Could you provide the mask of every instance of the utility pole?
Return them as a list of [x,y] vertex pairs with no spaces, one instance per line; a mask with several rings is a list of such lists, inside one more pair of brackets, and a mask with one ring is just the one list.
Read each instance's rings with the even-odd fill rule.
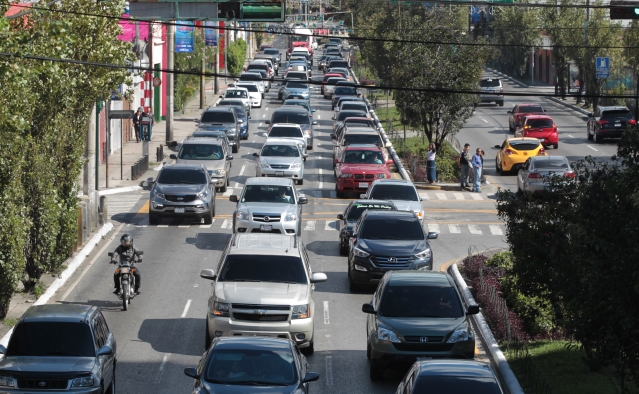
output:
[[219,29],[215,31],[217,36],[216,43],[217,45],[215,49],[215,70],[214,87],[214,91],[215,95],[219,95],[219,73],[220,71],[219,66],[220,50],[219,52],[220,44]]
[[[204,109],[205,103],[205,64],[206,42],[206,37],[205,39],[206,28],[201,29],[202,33],[202,40],[203,44],[201,66],[200,90],[200,109]],[[205,28],[205,22],[202,22]]]
[[167,79],[166,118],[166,134],[165,139],[167,144],[173,141],[173,126],[174,104],[174,77],[173,73],[174,67],[175,41],[175,22],[173,20],[167,27],[167,38],[168,42],[167,65],[168,71],[166,81]]
[[148,42],[147,46],[149,51],[149,70],[150,78],[149,78],[151,82],[149,88],[150,89],[149,96],[149,107],[150,115],[155,119],[155,111],[160,109],[158,108],[154,108],[154,99],[153,95],[154,91],[153,80],[155,76],[154,73],[153,50],[154,47],[153,42],[153,27],[152,22],[148,21]]
[[534,85],[534,73],[535,59],[534,55],[535,51],[534,45],[531,50],[531,86]]
[[224,72],[225,78],[225,83],[227,83],[228,71],[228,35],[229,37],[228,30],[228,25],[229,24],[225,23],[224,38],[225,45],[224,46],[224,60],[225,64],[224,68],[225,74]]
[[95,174],[94,169],[96,165],[96,138],[95,129],[96,109],[94,105],[91,114],[88,120],[85,138],[85,153],[86,161],[83,167],[83,194],[89,196],[95,191]]

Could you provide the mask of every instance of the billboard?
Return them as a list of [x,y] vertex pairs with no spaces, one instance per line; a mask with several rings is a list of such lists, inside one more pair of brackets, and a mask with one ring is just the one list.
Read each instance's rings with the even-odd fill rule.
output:
[[216,28],[205,28],[205,44],[208,46],[217,46],[218,44],[218,33],[217,26],[218,24],[217,22],[213,21],[206,21],[205,24],[206,27],[216,27]]
[[175,53],[190,53],[194,52],[195,41],[194,32],[194,21],[178,21],[177,23],[175,37]]

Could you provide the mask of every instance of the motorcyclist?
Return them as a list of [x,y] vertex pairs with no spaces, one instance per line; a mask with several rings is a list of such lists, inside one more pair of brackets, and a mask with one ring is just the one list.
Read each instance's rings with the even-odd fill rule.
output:
[[[141,259],[136,254],[137,250],[133,245],[133,238],[130,234],[126,233],[121,236],[120,243],[114,252],[111,261],[112,263],[117,264],[120,260],[135,263]],[[136,294],[140,294],[141,277],[139,269],[136,265],[131,270],[135,278],[135,288],[134,290]],[[119,282],[120,273],[118,269],[114,274],[114,288],[115,286],[114,294],[119,294],[120,290],[120,280]]]

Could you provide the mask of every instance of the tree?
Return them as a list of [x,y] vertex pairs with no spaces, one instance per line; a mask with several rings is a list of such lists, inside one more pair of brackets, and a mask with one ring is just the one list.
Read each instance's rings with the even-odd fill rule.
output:
[[239,75],[243,68],[246,57],[246,51],[247,47],[246,43],[243,39],[239,39],[232,42],[228,47],[227,52],[228,70],[228,74],[235,76]]
[[[623,51],[624,57],[632,72],[635,81],[639,81],[639,20],[632,20],[629,28],[624,30],[623,41],[623,45],[626,47]],[[632,88],[637,90],[637,85]]]

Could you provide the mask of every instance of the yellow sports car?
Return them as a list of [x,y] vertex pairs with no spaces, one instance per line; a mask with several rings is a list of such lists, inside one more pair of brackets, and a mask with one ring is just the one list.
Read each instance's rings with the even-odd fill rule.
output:
[[495,145],[499,150],[496,155],[496,168],[502,176],[511,171],[518,170],[526,161],[530,156],[547,156],[543,146],[539,139],[526,137],[518,137],[516,138],[509,138],[504,141],[502,145]]

